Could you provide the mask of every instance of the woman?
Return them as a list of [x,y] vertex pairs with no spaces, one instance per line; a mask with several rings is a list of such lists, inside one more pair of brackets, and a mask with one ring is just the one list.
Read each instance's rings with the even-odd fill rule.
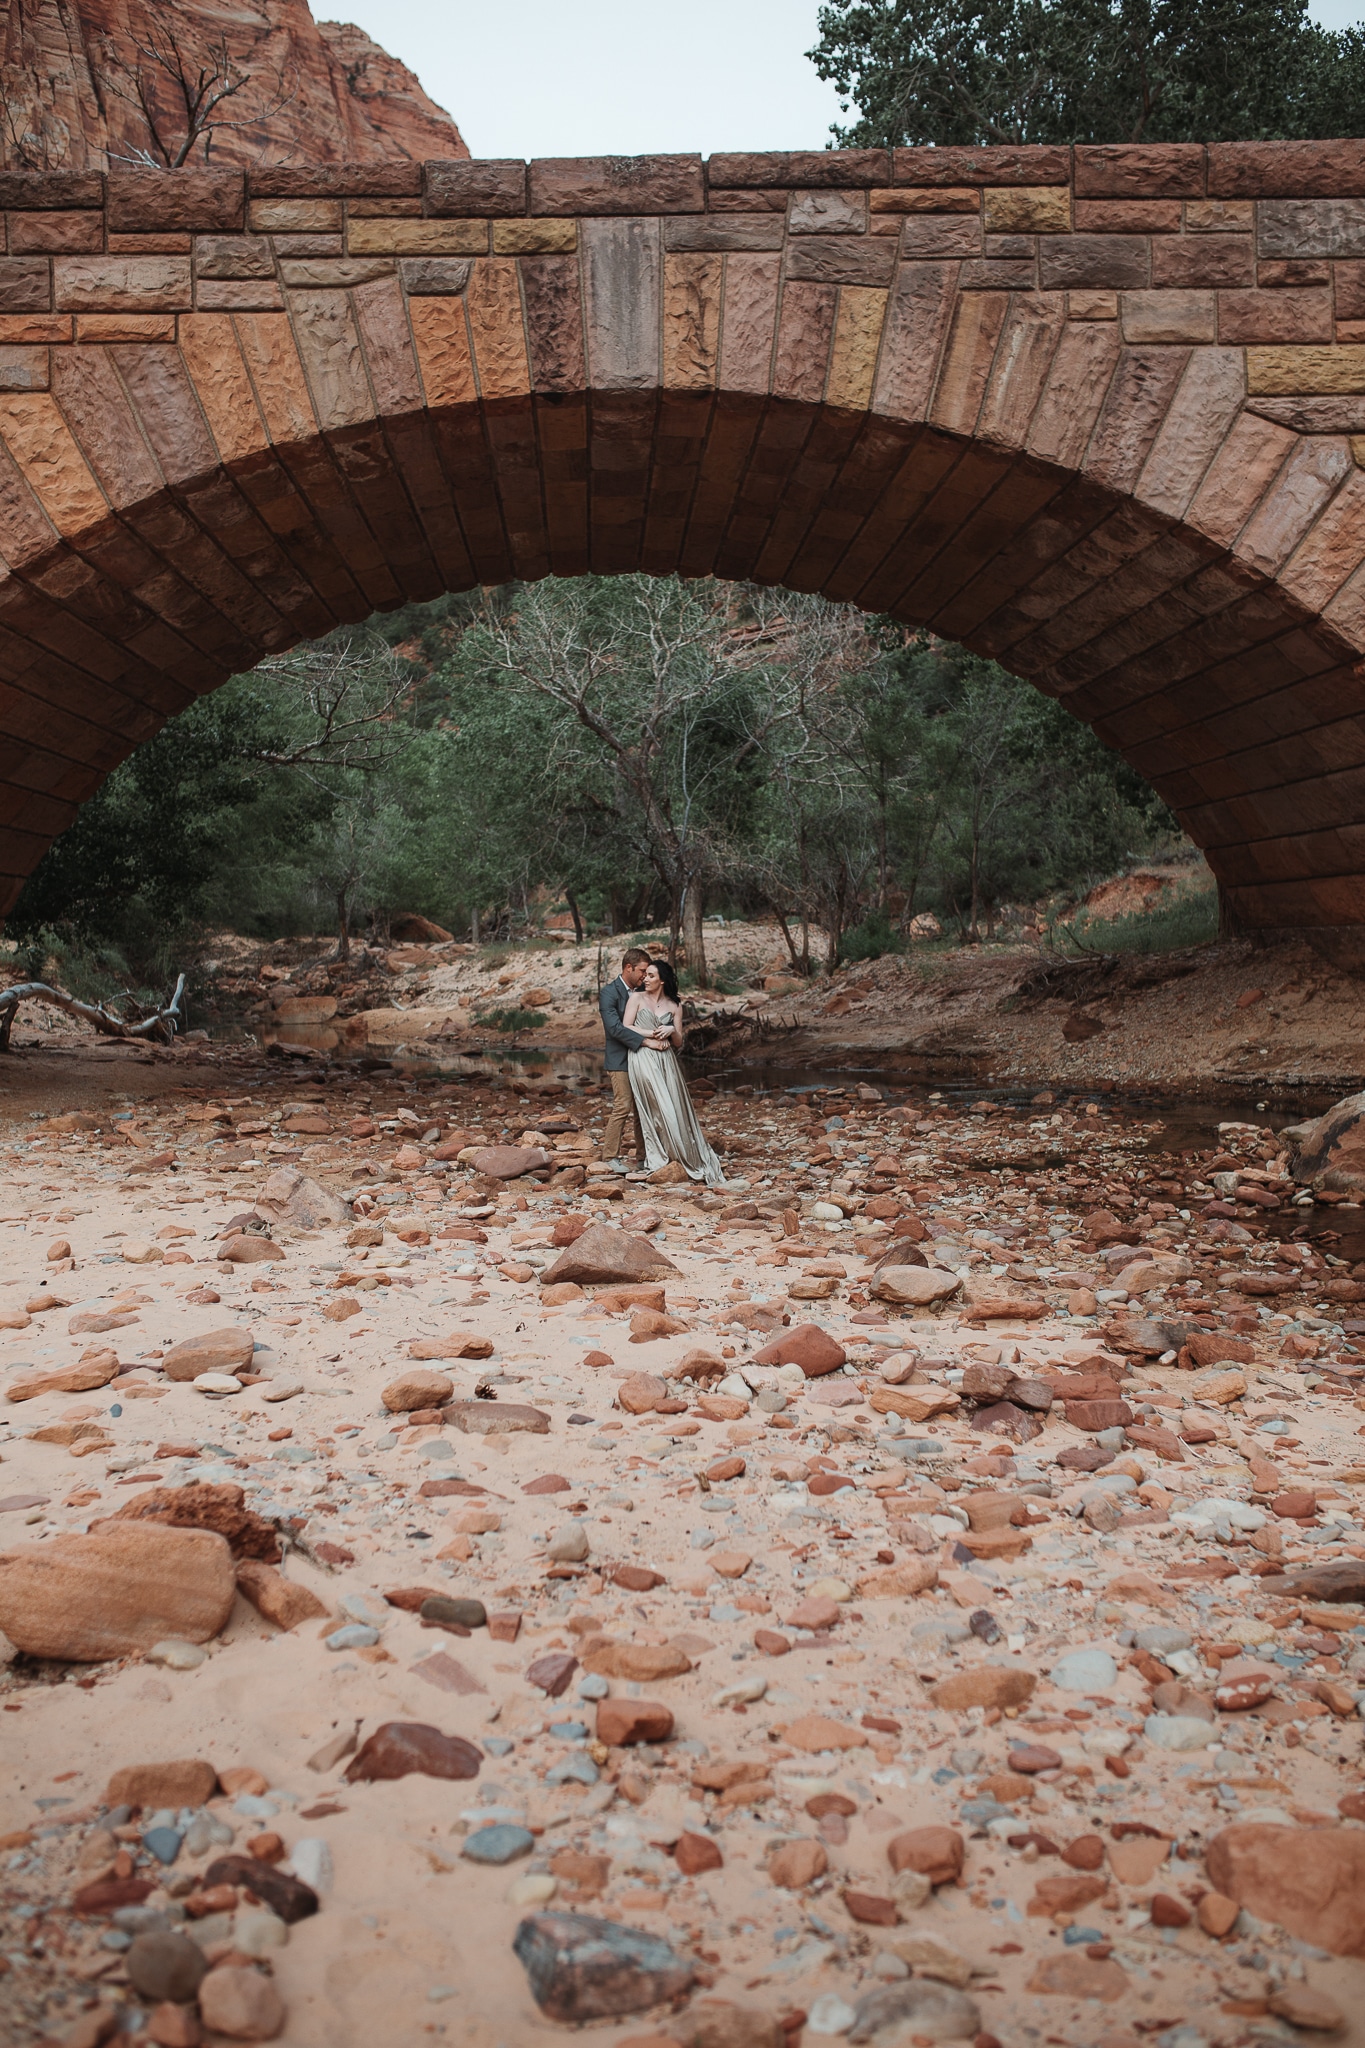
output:
[[622,1020],[625,1026],[644,1035],[645,1045],[628,1053],[629,1078],[644,1141],[646,1172],[657,1172],[671,1160],[681,1164],[691,1179],[704,1179],[710,1187],[724,1186],[722,1167],[702,1133],[676,1054],[683,1044],[680,998],[675,973],[668,960],[650,960],[641,987],[630,995]]

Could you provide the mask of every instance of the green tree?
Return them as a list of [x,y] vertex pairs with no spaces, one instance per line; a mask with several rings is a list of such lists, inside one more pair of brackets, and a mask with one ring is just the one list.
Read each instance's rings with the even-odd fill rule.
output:
[[1358,29],[1330,32],[1310,21],[1305,0],[826,0],[819,13],[820,40],[808,55],[859,118],[833,131],[838,146],[1148,142],[1358,135],[1365,131],[1365,44]]

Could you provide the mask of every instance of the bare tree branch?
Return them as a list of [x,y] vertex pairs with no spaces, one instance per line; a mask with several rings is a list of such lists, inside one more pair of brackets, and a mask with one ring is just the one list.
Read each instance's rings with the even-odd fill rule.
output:
[[27,1000],[37,1001],[79,1017],[92,1025],[98,1034],[124,1040],[143,1040],[155,1037],[169,1043],[181,1023],[180,1006],[187,977],[180,973],[170,1003],[150,1016],[130,1025],[102,1005],[86,1003],[55,987],[39,982],[20,983],[0,991],[0,1052],[9,1051],[12,1026],[20,1002]]

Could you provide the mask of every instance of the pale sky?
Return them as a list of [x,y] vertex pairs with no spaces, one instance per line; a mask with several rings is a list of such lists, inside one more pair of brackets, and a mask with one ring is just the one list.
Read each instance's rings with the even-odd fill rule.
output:
[[[454,116],[474,156],[507,157],[821,148],[840,113],[835,92],[820,80],[803,53],[817,40],[817,0],[594,0],[330,0],[315,0],[316,15],[353,20],[415,71],[432,97]],[[1316,0],[1309,12],[1327,26],[1341,27],[1365,14],[1365,0]]]

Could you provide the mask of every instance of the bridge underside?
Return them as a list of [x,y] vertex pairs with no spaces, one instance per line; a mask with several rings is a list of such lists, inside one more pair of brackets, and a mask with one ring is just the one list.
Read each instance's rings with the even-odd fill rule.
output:
[[[1333,308],[1349,259],[1261,257],[1292,229],[1306,249],[1365,230],[1365,201],[1211,198],[1212,151],[1088,152],[934,152],[933,186],[917,152],[738,160],[748,184],[723,184],[690,159],[645,160],[590,194],[560,166],[559,192],[522,166],[426,165],[412,193],[337,193],[375,177],[316,173],[317,192],[249,196],[240,174],[78,179],[84,197],[8,178],[9,249],[82,230],[99,254],[0,257],[0,303],[34,302],[0,321],[0,901],[12,904],[26,874],[112,767],[186,704],[269,653],[402,602],[516,578],[638,571],[745,579],[819,593],[934,630],[998,661],[1062,701],[1154,784],[1202,848],[1245,924],[1351,935],[1365,924],[1365,478],[1355,464],[1365,426],[1365,355]],[[1327,292],[1322,341],[1237,341],[1307,319]],[[1199,195],[1133,196],[1133,182],[1201,184]],[[1241,285],[1162,284],[1182,274],[1236,276]],[[153,309],[106,303],[143,291],[176,302]],[[1097,178],[1128,187],[1106,201],[1083,196]]]

